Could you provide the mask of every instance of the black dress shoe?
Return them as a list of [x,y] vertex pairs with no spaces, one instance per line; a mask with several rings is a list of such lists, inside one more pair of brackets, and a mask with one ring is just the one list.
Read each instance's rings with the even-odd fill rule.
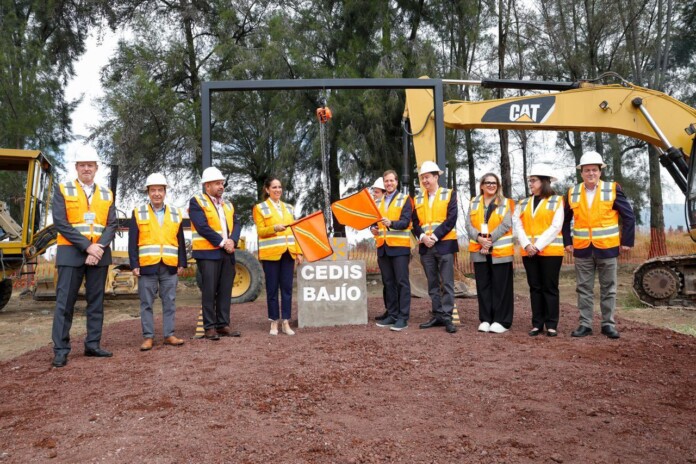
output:
[[56,353],[52,362],[52,366],[58,368],[63,367],[67,364],[68,360],[67,361],[68,355],[63,353],[58,353],[57,355]]
[[620,338],[620,334],[619,333],[615,328],[615,327],[610,325],[606,325],[601,328],[601,333],[611,339],[616,339]]
[[579,326],[576,330],[571,333],[572,338],[573,337],[584,337],[590,335],[592,335],[592,329],[584,326]]
[[454,323],[450,320],[446,321],[445,322],[445,326],[446,332],[452,334],[457,332],[457,328]]
[[113,355],[111,352],[104,350],[100,348],[85,348],[85,353],[84,351],[85,356],[92,357],[112,357]]
[[534,328],[528,332],[528,335],[531,336],[537,336],[541,334],[543,334],[543,329],[535,328]]
[[445,324],[441,319],[437,317],[433,317],[427,322],[420,324],[419,327],[421,329],[425,329],[440,326],[444,326]]
[[384,310],[386,311],[384,313],[380,315],[375,317],[374,320],[379,321],[381,321],[389,317],[389,315],[388,311]]
[[241,337],[241,333],[238,331],[234,331],[232,330],[228,327],[224,327],[216,329],[217,335],[220,337]]
[[555,329],[547,329],[547,336],[550,337],[556,337],[558,334],[557,330]]

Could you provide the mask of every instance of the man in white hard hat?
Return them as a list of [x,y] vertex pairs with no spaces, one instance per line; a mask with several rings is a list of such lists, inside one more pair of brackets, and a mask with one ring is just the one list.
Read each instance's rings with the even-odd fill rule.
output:
[[382,217],[380,222],[374,225],[370,229],[375,238],[377,247],[378,261],[383,283],[383,294],[387,312],[386,316],[378,320],[377,327],[388,327],[394,331],[400,331],[407,328],[410,316],[411,296],[409,277],[409,268],[411,241],[411,231],[412,203],[409,195],[397,192],[398,180],[397,173],[393,170],[386,170],[383,175],[383,182],[386,189],[385,196],[376,202]]
[[52,365],[56,368],[66,366],[70,350],[70,332],[75,304],[80,286],[85,278],[86,318],[87,332],[84,343],[84,355],[91,357],[111,357],[112,353],[101,348],[100,343],[102,334],[104,289],[111,258],[110,244],[116,232],[117,224],[112,192],[108,188],[97,185],[94,181],[98,168],[98,159],[96,155],[81,154],[76,157],[75,164],[78,179],[59,184],[55,190],[52,203],[53,223],[58,233],[56,263],[58,274],[56,289],[56,303],[52,331],[54,355]]
[[435,162],[425,161],[421,166],[419,173],[420,182],[423,189],[415,198],[415,207],[413,215],[413,234],[419,242],[419,252],[423,268],[428,281],[428,289],[432,304],[432,316],[429,321],[420,325],[421,330],[443,325],[448,333],[455,333],[457,329],[452,320],[454,304],[454,256],[458,251],[456,225],[458,212],[456,190],[438,187],[439,176],[444,173]]
[[208,167],[203,172],[201,181],[204,193],[195,195],[190,201],[189,206],[192,234],[192,253],[202,277],[202,302],[204,326],[204,339],[217,340],[221,337],[239,337],[241,333],[230,329],[230,315],[231,293],[235,276],[235,248],[240,236],[241,228],[238,224],[232,203],[222,199],[225,187],[225,178],[217,167]]
[[153,349],[154,339],[153,305],[158,293],[162,302],[164,345],[179,346],[184,345],[184,340],[175,336],[176,291],[179,277],[187,265],[185,240],[183,230],[183,217],[181,209],[168,205],[164,202],[168,185],[166,178],[160,173],[154,173],[147,177],[145,185],[149,201],[137,207],[133,211],[129,231],[129,258],[132,271],[139,279],[138,288],[140,300],[140,310],[143,341],[140,347],[141,352]]
[[607,182],[600,179],[602,169],[606,167],[600,154],[592,150],[583,154],[577,167],[581,172],[582,182],[569,190],[564,213],[563,240],[566,251],[572,252],[575,259],[578,301],[578,308],[580,312],[580,326],[570,335],[574,337],[584,337],[592,334],[592,324],[594,308],[594,279],[597,272],[600,286],[601,333],[610,338],[617,339],[621,336],[615,327],[615,313],[617,270],[617,258],[620,252],[627,252],[634,246],[635,217],[631,206],[619,185],[614,182]]
[[380,178],[376,179],[371,188],[372,195],[375,201],[382,199],[386,191],[385,185],[384,184],[383,177],[378,177]]

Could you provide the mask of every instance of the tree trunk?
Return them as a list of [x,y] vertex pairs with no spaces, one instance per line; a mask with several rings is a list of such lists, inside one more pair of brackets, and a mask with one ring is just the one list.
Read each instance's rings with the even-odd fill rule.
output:
[[666,245],[663,208],[663,203],[661,186],[660,167],[657,150],[651,145],[648,147],[649,157],[650,185],[650,223],[651,235],[650,248],[648,258],[652,258],[658,256],[664,256],[668,254]]
[[[510,3],[506,4],[505,0],[498,0],[498,77],[502,80],[505,76],[505,58],[507,42],[507,35],[509,27],[510,13]],[[500,171],[503,193],[506,197],[510,198],[512,194],[512,187],[511,170],[509,154],[509,133],[505,130],[499,130],[500,148],[501,157],[500,166]],[[503,98],[504,94],[503,89],[498,89],[498,98]]]
[[474,161],[475,157],[475,151],[473,142],[472,131],[470,130],[465,130],[465,138],[467,157],[467,165],[470,196],[473,197],[477,194],[475,170],[475,165]]
[[[183,14],[183,25],[186,39],[187,61],[186,66],[188,70],[190,84],[189,95],[190,100],[193,104],[193,112],[195,127],[195,136],[197,140],[195,147],[195,165],[198,169],[202,169],[202,118],[201,105],[200,78],[198,69],[197,54],[194,40],[193,23],[191,16],[187,14]],[[189,7],[188,2],[182,2],[182,8],[184,11]]]

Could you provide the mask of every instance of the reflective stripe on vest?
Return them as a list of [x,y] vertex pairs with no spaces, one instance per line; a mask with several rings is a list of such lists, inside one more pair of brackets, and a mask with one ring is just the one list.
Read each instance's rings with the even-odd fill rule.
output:
[[[66,218],[73,228],[88,239],[92,243],[97,242],[101,237],[106,227],[109,210],[113,202],[111,191],[94,184],[94,192],[99,191],[100,195],[93,195],[91,204],[88,204],[87,197],[79,182],[75,181],[67,181],[67,182],[59,184],[59,188],[65,200]],[[66,237],[59,233],[57,234],[57,244],[60,246],[73,245]],[[86,212],[91,212],[95,214],[94,222],[91,224],[86,223],[84,216]]]
[[[286,251],[290,252],[291,256],[295,258],[297,254],[301,254],[299,247],[296,243],[295,238],[290,227],[286,227],[283,231],[277,232],[267,237],[261,237],[259,234],[258,251],[260,260],[275,261],[279,260]],[[294,221],[293,206],[280,202],[280,210],[268,199],[256,205],[253,210],[254,220],[258,229],[270,227],[281,224],[286,226]]]
[[[380,232],[375,237],[377,248],[382,247],[385,243],[391,247],[404,247],[411,248],[410,232],[412,228],[410,220],[407,228],[403,230],[388,229],[380,221],[377,225]],[[381,215],[393,222],[400,220],[403,208],[406,203],[408,196],[402,193],[396,193],[388,207],[386,205],[386,196],[379,200],[378,208]]]
[[[416,198],[415,203],[416,210],[423,232],[427,235],[431,235],[447,218],[447,209],[452,193],[452,189],[439,188],[434,197],[432,208],[429,204],[424,192],[420,192]],[[456,227],[453,227],[441,240],[457,240]]]
[[[535,211],[533,197],[529,197],[519,202],[520,214],[520,221],[527,236],[532,244],[536,244],[537,238],[545,232],[551,225],[557,210],[562,204],[561,196],[553,195],[549,197],[541,199]],[[562,234],[560,230],[556,237],[538,253],[541,256],[564,256],[564,251]],[[523,247],[521,251],[521,256],[528,256],[526,251]]]
[[616,183],[600,181],[596,188],[593,204],[588,206],[586,192],[583,184],[578,184],[569,191],[569,205],[573,212],[573,247],[577,249],[584,249],[591,245],[599,249],[606,249],[618,247],[620,242],[619,216],[618,211],[613,210],[613,204],[616,197]]
[[[222,227],[216,206],[209,200],[206,195],[198,194],[194,198],[205,214],[208,225],[211,229],[221,236],[221,241],[223,232]],[[196,251],[220,249],[219,244],[212,244],[205,238],[198,233],[195,228],[195,224],[191,220],[192,244],[192,249]],[[228,202],[223,202],[222,205],[227,225],[228,238],[233,235],[234,219],[234,206]]]
[[[469,215],[472,226],[477,230],[481,230],[481,227],[484,222],[486,207],[481,194],[471,199]],[[512,227],[506,233],[493,243],[492,256],[498,258],[512,256],[514,251],[512,232]],[[488,220],[489,234],[491,234],[503,221],[505,215],[512,206],[512,201],[506,198],[503,203],[494,209]],[[474,253],[480,251],[482,247],[478,241],[470,238],[469,243],[469,251]]]
[[169,211],[165,213],[161,226],[154,211],[149,204],[145,204],[134,209],[138,229],[138,259],[140,266],[148,266],[155,265],[161,262],[168,266],[177,267],[179,263],[178,250],[179,252],[178,234],[182,220],[182,214],[178,208],[164,206]]

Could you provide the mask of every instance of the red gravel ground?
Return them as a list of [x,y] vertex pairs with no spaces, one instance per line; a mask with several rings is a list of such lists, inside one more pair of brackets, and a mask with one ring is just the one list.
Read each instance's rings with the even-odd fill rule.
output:
[[[610,340],[600,335],[574,340],[568,336],[577,323],[577,309],[563,305],[559,338],[527,337],[530,316],[528,299],[517,297],[514,330],[502,335],[477,333],[476,300],[458,300],[463,324],[457,334],[449,335],[441,328],[420,331],[416,325],[428,318],[428,300],[415,300],[409,329],[399,334],[371,325],[298,330],[296,337],[269,337],[264,302],[233,307],[233,319],[243,338],[212,341],[190,340],[181,348],[157,346],[152,352],[139,353],[140,333],[139,320],[120,322],[106,328],[103,346],[116,354],[110,359],[85,358],[81,352],[82,340],[75,340],[67,368],[50,369],[52,352],[49,346],[0,364],[0,462],[184,462],[323,463],[402,462],[407,463],[632,462],[669,463],[696,462],[696,349],[693,338],[620,319],[621,340]],[[194,334],[197,308],[179,309],[178,336]],[[370,299],[370,318],[382,311],[382,300]]]

